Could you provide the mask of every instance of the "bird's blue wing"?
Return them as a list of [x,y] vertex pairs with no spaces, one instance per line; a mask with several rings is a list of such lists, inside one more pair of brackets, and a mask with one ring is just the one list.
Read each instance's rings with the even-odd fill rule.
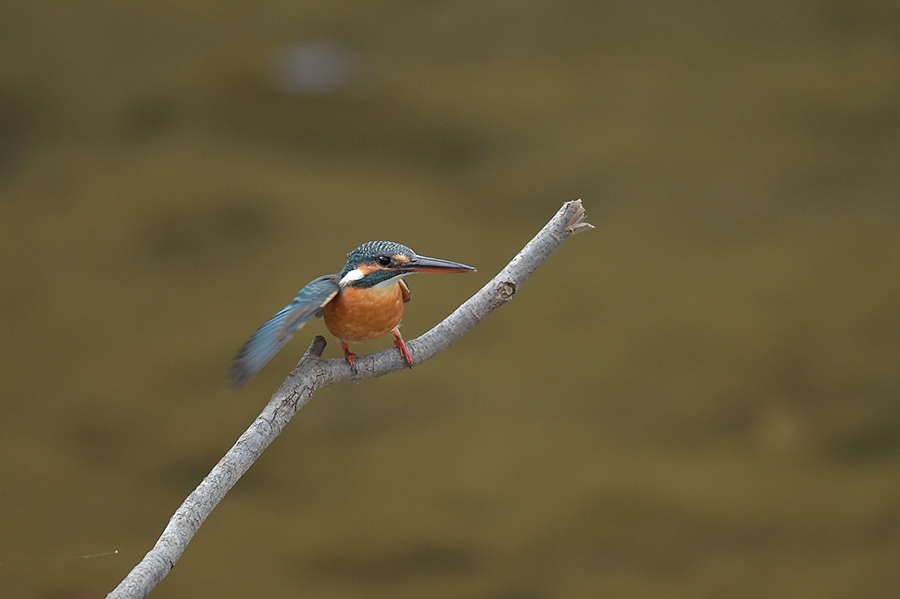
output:
[[289,305],[281,310],[255,332],[239,351],[230,369],[230,378],[234,388],[239,388],[263,368],[300,328],[339,293],[339,275],[328,275],[318,278],[306,285]]

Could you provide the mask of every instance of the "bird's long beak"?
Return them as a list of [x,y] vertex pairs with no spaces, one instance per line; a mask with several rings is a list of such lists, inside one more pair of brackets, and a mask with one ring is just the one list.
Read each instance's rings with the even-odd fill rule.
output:
[[417,256],[416,258],[406,263],[396,266],[393,270],[410,273],[422,272],[443,273],[450,273],[473,272],[477,270],[475,268],[461,263],[441,259],[422,256]]

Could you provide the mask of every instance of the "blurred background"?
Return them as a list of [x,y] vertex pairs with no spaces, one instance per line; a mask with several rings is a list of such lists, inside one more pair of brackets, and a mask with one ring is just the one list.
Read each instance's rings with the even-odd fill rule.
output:
[[[252,421],[323,325],[316,320],[240,393],[226,387],[226,367],[244,340],[313,277],[341,270],[346,253],[367,239],[395,239],[424,254],[475,264],[477,275],[415,276],[403,331],[408,340],[424,332],[490,279],[568,199],[582,198],[594,230],[568,240],[505,306],[437,358],[408,372],[320,391],[213,513],[153,597],[487,598],[658,597],[898,597],[900,575],[900,4],[883,0],[760,3],[583,1],[469,2],[10,2],[0,5],[0,451],[0,597],[51,599],[104,597],[152,546],[174,510]],[[356,348],[363,354],[392,346],[384,338]],[[330,337],[325,357],[341,356]]]

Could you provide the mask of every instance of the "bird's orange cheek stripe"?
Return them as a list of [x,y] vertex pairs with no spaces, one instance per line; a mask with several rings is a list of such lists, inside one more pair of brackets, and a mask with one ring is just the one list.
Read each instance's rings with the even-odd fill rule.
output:
[[363,341],[376,338],[389,332],[399,324],[402,318],[404,304],[400,284],[384,289],[347,287],[336,297],[323,308],[323,316],[327,329],[341,341]]

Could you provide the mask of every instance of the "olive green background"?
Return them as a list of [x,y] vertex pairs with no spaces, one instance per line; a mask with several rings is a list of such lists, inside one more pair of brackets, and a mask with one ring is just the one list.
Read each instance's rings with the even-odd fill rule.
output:
[[[153,544],[173,511],[250,423],[323,325],[313,321],[244,391],[230,392],[224,380],[229,361],[248,335],[314,277],[341,269],[346,253],[369,238],[399,240],[421,253],[477,265],[476,275],[414,276],[403,332],[408,339],[424,332],[493,276],[567,199],[582,198],[594,230],[567,240],[504,307],[427,364],[374,381],[330,387],[318,393],[213,513],[153,597],[484,598],[668,597],[892,598],[900,594],[900,5],[893,1],[720,2],[79,2],[11,0],[0,5],[0,597],[50,599],[104,597]],[[313,69],[338,77],[332,88],[300,94],[284,88],[295,49],[315,50]],[[362,354],[391,346],[384,338],[358,347]],[[331,338],[325,356],[341,355]]]

